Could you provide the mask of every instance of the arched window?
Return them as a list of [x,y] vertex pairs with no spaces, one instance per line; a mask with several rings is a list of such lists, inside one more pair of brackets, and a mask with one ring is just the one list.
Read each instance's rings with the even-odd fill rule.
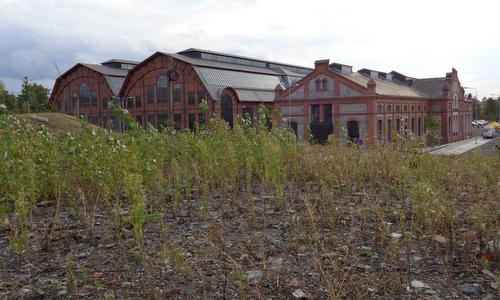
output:
[[232,129],[233,125],[233,109],[232,98],[229,94],[224,94],[221,98],[221,115],[222,119],[226,121]]
[[86,83],[82,83],[80,86],[79,92],[80,102],[80,107],[85,107],[89,105],[89,88],[87,84]]
[[401,129],[401,122],[399,118],[396,120],[396,128],[398,133],[400,133]]
[[157,102],[159,103],[163,103],[167,102],[167,88],[168,84],[167,77],[166,75],[159,75],[157,79]]

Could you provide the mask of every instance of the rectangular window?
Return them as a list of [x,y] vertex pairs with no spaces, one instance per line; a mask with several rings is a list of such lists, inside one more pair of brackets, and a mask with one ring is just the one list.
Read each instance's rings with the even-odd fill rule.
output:
[[127,108],[132,109],[130,108],[134,108],[134,98],[132,97],[128,97],[127,100]]
[[333,109],[332,104],[325,104],[324,107],[324,122],[328,123],[332,123],[333,121]]
[[387,133],[388,141],[392,141],[392,129],[393,131],[392,125],[392,121],[390,118],[387,122]]
[[198,91],[197,96],[198,103],[202,103],[200,102],[205,99],[206,101],[205,96],[205,92],[203,91]]
[[149,85],[148,85],[146,89],[146,93],[147,103],[154,103],[154,90],[153,86]]
[[396,105],[396,111],[397,113],[401,112],[401,106],[400,105]]
[[377,125],[377,137],[379,141],[382,141],[383,133],[383,122],[382,120],[378,120]]
[[377,113],[383,113],[383,106],[384,105],[381,104],[377,105]]
[[180,130],[182,127],[182,115],[180,114],[174,114],[174,118],[175,128],[176,130]]
[[111,122],[108,116],[104,116],[103,119],[103,126],[108,129],[112,128],[111,127]]
[[196,118],[196,114],[192,113],[191,113],[189,114],[188,115],[188,123],[189,123],[188,125],[190,130],[194,130],[195,128]]
[[102,107],[103,111],[105,109],[107,109],[108,105],[108,99],[106,98],[102,98]]
[[198,122],[201,126],[201,124],[205,124],[206,122],[205,114],[203,113],[199,113],[198,120]]
[[158,80],[156,98],[157,96],[157,103],[163,103],[167,102],[169,95],[168,88],[168,84],[167,80],[165,76],[160,76]]
[[406,113],[408,110],[408,105],[404,105],[404,112]]
[[393,105],[389,104],[387,106],[387,110],[386,108],[387,113],[392,113],[392,106]]
[[168,118],[166,114],[159,114],[158,117],[158,125],[157,123],[158,129],[161,129],[168,126]]
[[320,106],[317,104],[313,105],[310,105],[310,118],[311,123],[316,122],[320,122]]
[[156,119],[155,115],[149,115],[148,114],[147,119],[148,124],[153,125],[151,126],[156,127]]
[[[421,136],[422,132],[421,130],[422,126],[421,119],[419,116],[418,121],[417,128],[417,132],[418,136]],[[420,106],[419,107],[420,109]]]
[[141,129],[142,127],[142,116],[139,115],[135,117],[136,122]]
[[117,119],[113,116],[109,119],[111,119],[112,128],[113,130],[117,130],[118,128],[118,123]]
[[89,100],[88,93],[85,94],[87,95],[80,95],[79,104],[80,107],[88,107],[89,105]]
[[135,107],[138,108],[142,107],[141,96],[136,96],[135,99]]
[[243,118],[250,120],[250,121],[253,126],[253,108],[251,107],[244,107],[242,110]]
[[187,95],[188,99],[188,105],[195,105],[195,93],[191,91],[190,92],[189,91]]
[[97,107],[97,90],[96,92],[95,90],[91,92],[91,97],[92,107]]
[[173,101],[176,102],[180,102],[182,97],[181,89],[181,85],[179,84],[174,84],[173,91]]

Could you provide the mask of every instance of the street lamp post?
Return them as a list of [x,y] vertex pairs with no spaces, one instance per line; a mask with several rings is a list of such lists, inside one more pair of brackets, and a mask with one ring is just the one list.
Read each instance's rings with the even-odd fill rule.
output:
[[477,89],[473,87],[464,87],[464,89],[473,89],[475,92],[475,98],[476,114],[475,120],[477,120],[479,117],[479,110],[478,112],[479,105],[477,97]]

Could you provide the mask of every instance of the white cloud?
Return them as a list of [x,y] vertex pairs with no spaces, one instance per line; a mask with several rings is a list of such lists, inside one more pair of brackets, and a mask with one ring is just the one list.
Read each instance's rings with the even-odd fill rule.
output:
[[50,82],[57,77],[54,62],[64,71],[79,61],[95,63],[112,58],[142,59],[157,51],[177,51],[191,47],[203,48],[311,66],[315,60],[325,58],[353,65],[355,69],[366,67],[389,71],[395,69],[416,77],[441,77],[453,67],[458,69],[463,85],[477,87],[480,97],[499,92],[500,72],[496,66],[500,55],[500,39],[494,30],[498,29],[496,12],[500,6],[496,1],[434,1],[424,0],[416,2],[390,0],[380,1],[262,1],[229,0],[145,1],[120,0],[104,1],[34,1],[0,0],[0,40],[5,42],[0,43],[0,79],[19,78],[26,75],[35,80]]

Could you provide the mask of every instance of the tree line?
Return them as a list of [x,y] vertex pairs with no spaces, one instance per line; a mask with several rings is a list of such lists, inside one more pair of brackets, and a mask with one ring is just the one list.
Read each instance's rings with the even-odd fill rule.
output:
[[16,95],[6,90],[5,84],[0,80],[0,106],[9,113],[22,113],[41,112],[50,111],[49,102],[49,94],[50,90],[39,84],[31,82],[26,76],[23,79],[21,94]]
[[473,108],[473,115],[475,119],[486,120],[491,121],[496,120],[498,121],[500,117],[500,97],[495,98],[491,97],[484,97],[481,101],[475,100]]

